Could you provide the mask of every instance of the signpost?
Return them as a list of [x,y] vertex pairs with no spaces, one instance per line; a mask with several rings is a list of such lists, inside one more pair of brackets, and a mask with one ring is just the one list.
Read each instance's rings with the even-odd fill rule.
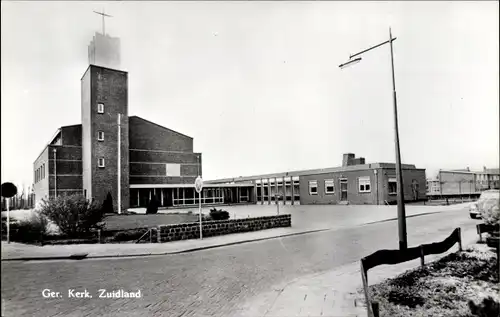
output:
[[11,197],[15,196],[17,193],[17,188],[14,184],[7,182],[8,183],[3,183],[1,186],[1,196],[5,198],[6,198],[7,208],[7,243],[11,244],[10,243],[10,211],[9,207],[10,201],[9,201]]
[[281,198],[281,195],[280,194],[276,194],[275,196],[275,200],[277,203],[277,215],[279,215],[279,198]]
[[202,239],[202,222],[201,203],[201,194],[203,187],[203,178],[202,180],[201,176],[198,176],[195,181],[195,189],[196,191],[199,195],[199,213],[200,231],[200,239]]

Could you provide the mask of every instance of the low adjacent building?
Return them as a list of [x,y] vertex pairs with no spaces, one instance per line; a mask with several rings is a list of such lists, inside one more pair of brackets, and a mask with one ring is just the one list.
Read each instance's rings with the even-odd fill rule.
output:
[[[342,167],[297,171],[215,180],[207,182],[211,184],[245,183],[253,182],[255,194],[255,203],[269,204],[277,200],[292,204],[299,203],[304,205],[313,204],[391,204],[397,202],[397,185],[395,163],[374,163],[366,164],[364,158],[356,158],[353,153],[344,154]],[[402,164],[402,170],[405,201],[426,200],[426,184],[425,169],[420,169],[412,165]]]

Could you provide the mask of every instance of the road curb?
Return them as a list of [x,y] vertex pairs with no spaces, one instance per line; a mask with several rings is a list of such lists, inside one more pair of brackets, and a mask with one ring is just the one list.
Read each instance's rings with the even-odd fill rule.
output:
[[[412,215],[406,216],[406,219],[415,217],[428,215],[445,212],[449,212],[447,211],[433,211],[435,212],[430,212],[419,214]],[[385,222],[398,220],[398,217],[393,217],[395,218],[392,218],[381,220],[376,221],[363,224],[361,225],[368,225],[372,224],[381,223]]]
[[25,257],[5,259],[1,259],[1,262],[26,261],[40,261],[63,260],[75,260],[91,259],[114,258],[146,257],[151,256],[173,255],[176,254],[187,253],[216,248],[240,244],[280,238],[326,231],[333,230],[330,228],[325,228],[321,229],[317,229],[305,231],[291,233],[275,236],[245,240],[237,241],[228,243],[192,248],[184,250],[167,252],[151,253],[129,254],[107,255],[94,255],[96,256],[89,255],[83,258],[81,257],[75,257],[75,255],[63,256],[33,257]]
[[[201,247],[197,247],[178,251],[151,253],[129,254],[101,255],[88,255],[83,258],[79,257],[75,257],[75,254],[67,256],[29,257],[25,257],[5,259],[1,259],[1,262],[41,261],[72,260],[94,259],[117,258],[145,257],[170,255],[194,252],[199,251],[235,245],[247,243],[274,239],[299,235],[308,234],[341,229],[336,227],[326,228],[309,230],[284,234],[276,236],[243,240],[239,241]],[[395,217],[395,218],[386,219],[357,225],[355,225],[356,227],[397,220],[399,218]],[[407,216],[407,218],[429,215],[437,213],[448,212],[446,211],[434,211],[425,213]]]

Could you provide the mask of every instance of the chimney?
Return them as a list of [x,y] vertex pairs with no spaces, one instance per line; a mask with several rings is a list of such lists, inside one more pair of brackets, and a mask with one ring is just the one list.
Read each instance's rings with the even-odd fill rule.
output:
[[355,157],[355,154],[351,153],[345,153],[347,154],[343,154],[342,168],[347,166],[352,165],[351,162]]

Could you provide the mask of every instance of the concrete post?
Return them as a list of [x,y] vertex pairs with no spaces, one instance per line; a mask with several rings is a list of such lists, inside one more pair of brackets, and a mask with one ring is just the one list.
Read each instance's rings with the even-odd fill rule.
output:
[[270,178],[268,178],[268,184],[267,182],[268,190],[268,202],[269,206],[271,204],[272,196],[271,191],[271,187]]
[[283,183],[282,181],[283,187],[283,204],[286,205],[286,178],[287,177],[283,176]]
[[264,188],[263,179],[259,180],[262,182],[260,182],[261,192],[261,205],[265,204],[264,203]]

